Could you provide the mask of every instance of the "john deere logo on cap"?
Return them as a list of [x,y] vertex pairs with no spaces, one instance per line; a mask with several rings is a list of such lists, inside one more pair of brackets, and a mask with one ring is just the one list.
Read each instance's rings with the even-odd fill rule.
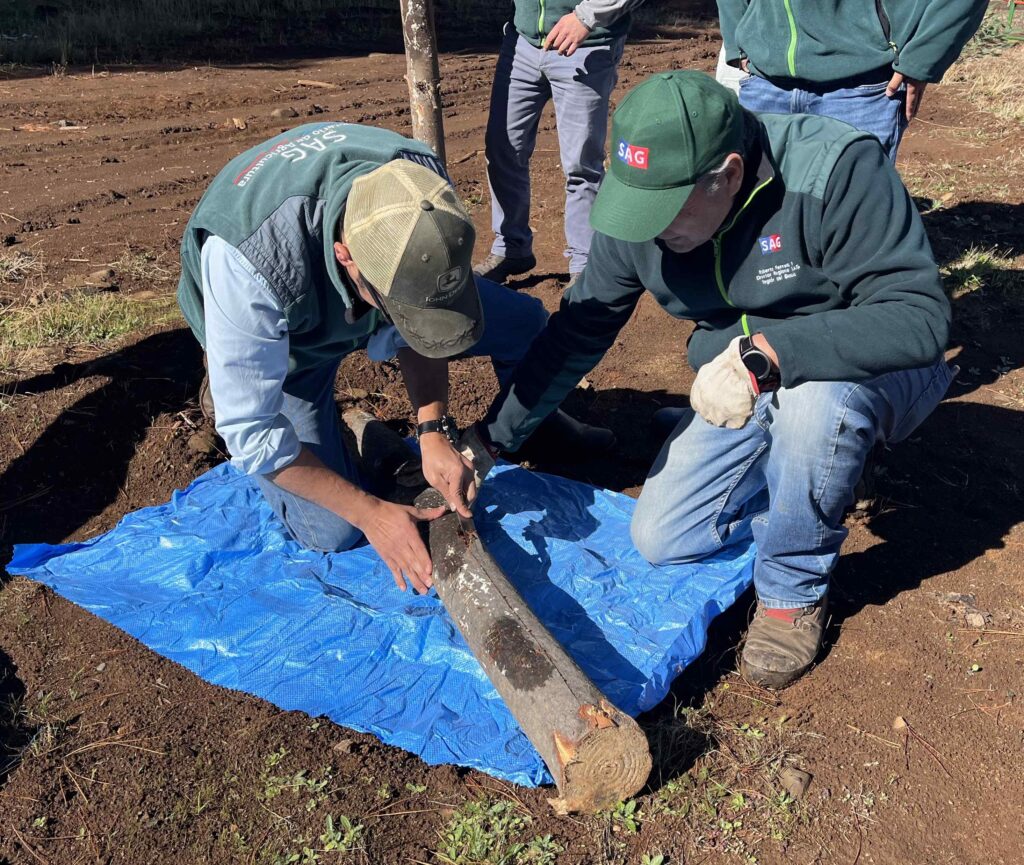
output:
[[649,163],[649,149],[645,147],[641,147],[630,144],[623,140],[619,140],[617,154],[618,158],[629,166],[643,170],[647,170]]
[[440,274],[437,278],[437,284],[438,292],[427,298],[427,303],[432,306],[446,304],[460,288],[463,282],[463,266],[456,266]]

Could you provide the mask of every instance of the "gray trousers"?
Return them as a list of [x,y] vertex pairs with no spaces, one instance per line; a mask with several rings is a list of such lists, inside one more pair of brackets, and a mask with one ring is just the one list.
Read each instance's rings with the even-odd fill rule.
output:
[[566,178],[565,219],[566,257],[570,259],[569,273],[579,273],[586,264],[593,232],[589,223],[590,211],[603,175],[610,95],[617,81],[617,68],[623,52],[624,37],[609,45],[579,48],[570,58],[534,47],[509,24],[506,29],[493,84],[486,136],[487,171],[492,200],[492,226],[496,236],[491,251],[497,255],[517,257],[532,254],[533,235],[529,225],[530,203],[530,160],[534,150],[541,112],[549,99],[554,101],[561,165]]

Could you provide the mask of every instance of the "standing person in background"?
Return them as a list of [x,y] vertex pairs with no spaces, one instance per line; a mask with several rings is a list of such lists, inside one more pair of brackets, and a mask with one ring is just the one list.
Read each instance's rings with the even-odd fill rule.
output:
[[716,81],[734,92],[738,96],[740,92],[740,85],[743,79],[749,77],[749,74],[737,66],[731,65],[727,62],[725,48],[723,43],[719,53],[715,73],[715,77]]
[[617,80],[617,70],[631,18],[630,13],[642,0],[515,0],[515,19],[507,25],[496,69],[486,133],[486,159],[492,203],[492,225],[495,235],[490,255],[475,267],[476,274],[500,283],[511,276],[527,273],[536,266],[530,226],[530,160],[534,150],[540,116],[549,98],[554,100],[561,164],[566,178],[565,231],[570,282],[582,271],[587,261],[593,232],[589,224],[589,213],[603,176],[609,99]]
[[740,104],[753,111],[782,114],[811,114],[833,117],[878,137],[890,159],[895,161],[902,134],[916,115],[928,83],[938,83],[979,26],[988,4],[982,0],[922,0],[918,2],[884,3],[880,0],[833,0],[827,3],[799,3],[795,0],[717,0],[727,64],[751,74],[740,83]]

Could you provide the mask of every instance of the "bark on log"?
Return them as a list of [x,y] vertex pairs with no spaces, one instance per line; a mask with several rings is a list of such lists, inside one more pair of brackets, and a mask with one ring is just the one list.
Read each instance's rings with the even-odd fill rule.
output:
[[[558,813],[590,812],[609,807],[637,793],[644,785],[652,767],[647,737],[633,719],[612,705],[538,619],[485,548],[475,531],[465,531],[456,514],[448,514],[430,523],[429,533],[435,588],[466,641],[525,734],[540,753],[555,780],[560,796],[548,800]],[[430,488],[416,499],[417,506],[434,507],[445,502],[438,492]]]
[[431,147],[442,163],[446,164],[439,68],[434,21],[433,0],[400,0],[407,68],[406,78],[409,90],[413,137]]
[[[632,796],[642,788],[652,768],[648,739],[634,720],[611,704],[538,619],[472,530],[467,531],[456,514],[450,513],[429,523],[429,545],[434,568],[434,585],[443,603],[492,683],[553,774],[560,796],[549,801],[558,813],[597,811]],[[350,409],[343,413],[343,421],[353,437],[361,472],[374,476],[375,484],[389,485],[397,500],[407,501],[416,472],[395,470],[411,453],[399,435],[364,410]],[[429,488],[414,499],[417,506],[430,508],[446,504],[438,491]]]

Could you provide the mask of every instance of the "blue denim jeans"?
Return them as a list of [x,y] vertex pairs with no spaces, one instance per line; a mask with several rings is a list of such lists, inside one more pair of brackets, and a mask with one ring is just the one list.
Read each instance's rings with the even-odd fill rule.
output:
[[799,89],[786,90],[757,75],[752,75],[740,81],[739,88],[740,103],[748,110],[763,113],[788,114],[807,114],[831,117],[874,135],[878,138],[891,161],[895,162],[899,145],[907,124],[905,116],[905,92],[903,87],[895,97],[886,96],[887,81],[854,87],[817,92]]
[[581,272],[586,264],[593,233],[588,217],[603,176],[609,99],[617,80],[617,68],[623,52],[624,38],[610,45],[579,48],[570,58],[534,47],[508,24],[496,68],[485,140],[488,179],[492,202],[492,227],[496,236],[491,251],[497,255],[517,257],[531,255],[533,236],[529,223],[531,190],[529,164],[534,150],[540,116],[549,98],[554,101],[561,165],[566,178],[564,222],[570,273]]
[[[354,459],[343,443],[338,410],[334,398],[334,384],[340,359],[290,376],[284,382],[284,404],[282,412],[292,425],[302,443],[328,467],[353,483],[361,485]],[[485,321],[484,335],[467,355],[490,357],[500,383],[505,383],[535,337],[546,324],[547,313],[539,300],[485,280],[477,279]],[[285,490],[267,476],[257,475],[255,479],[267,501],[293,537],[306,548],[325,552],[340,551],[353,547],[362,537],[360,530],[330,510]]]
[[689,562],[752,539],[758,544],[753,577],[759,600],[769,608],[791,608],[812,605],[826,593],[831,572],[847,534],[843,521],[870,450],[878,443],[895,443],[905,438],[936,408],[955,373],[943,360],[930,367],[890,373],[862,382],[808,382],[759,396],[751,420],[738,431],[712,426],[690,410],[678,424],[656,459],[637,504],[631,527],[634,543],[643,556],[656,565]]

